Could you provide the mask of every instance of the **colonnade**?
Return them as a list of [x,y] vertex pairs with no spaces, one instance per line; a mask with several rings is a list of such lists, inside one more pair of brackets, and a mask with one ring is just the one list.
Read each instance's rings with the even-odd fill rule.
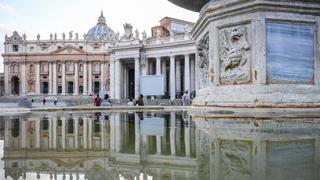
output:
[[[82,149],[84,150],[103,149],[107,149],[106,135],[106,125],[104,120],[95,119],[100,122],[94,122],[95,120],[89,117],[74,117],[69,119],[65,117],[57,118],[53,117],[46,119],[36,119],[33,121],[27,121],[19,120],[19,135],[20,139],[15,143],[15,139],[11,136],[13,129],[9,128],[12,127],[14,122],[5,121],[5,148],[14,149],[26,149],[49,150],[54,150],[58,149],[67,150],[78,150]],[[99,129],[95,131],[95,123],[98,123]],[[80,120],[82,121],[80,124]],[[72,130],[70,133],[70,129]],[[29,131],[33,130],[33,132]]]
[[[129,58],[134,64],[134,77],[135,75],[134,97],[138,98],[141,93],[140,90],[140,86],[149,86],[146,84],[141,84],[140,79],[141,76],[158,75],[156,76],[163,75],[165,80],[165,90],[169,89],[168,90],[168,95],[170,95],[170,99],[176,99],[177,92],[181,92],[188,91],[189,95],[193,91],[195,91],[195,63],[194,54],[187,54],[183,55],[179,55],[157,56],[147,56],[144,63],[137,57]],[[127,82],[128,84],[126,77],[127,75],[124,69],[125,64],[128,63],[128,58],[125,59],[114,57],[111,62],[110,67],[110,74],[111,80],[110,85],[110,89],[111,98],[118,99],[123,99],[128,98],[126,87],[127,89]],[[155,70],[152,63],[155,58]],[[169,73],[167,78],[167,65],[169,69]],[[183,73],[182,75],[181,68],[183,66]],[[167,87],[167,81],[169,81],[168,84],[169,87]]]
[[[10,82],[12,77],[17,76],[19,79],[19,94],[24,95],[40,95],[44,93],[41,87],[41,83],[46,82],[48,83],[48,95],[64,95],[71,94],[68,91],[68,87],[67,83],[72,81],[73,85],[73,91],[72,95],[89,95],[94,93],[93,84],[95,82],[99,82],[99,90],[105,90],[106,84],[107,83],[106,78],[108,62],[104,61],[99,61],[96,63],[100,63],[99,72],[93,71],[92,61],[72,61],[73,69],[69,72],[66,66],[66,61],[53,61],[45,62],[41,61],[41,62],[24,63],[19,63],[19,71],[14,73],[10,71],[10,63],[5,63],[5,76],[4,80],[5,84],[5,95],[12,95],[11,88],[12,84]],[[27,80],[33,77],[34,83],[34,87],[33,92],[29,86]],[[40,66],[47,63],[48,67],[48,71],[46,73]],[[30,65],[35,65],[34,72],[31,72]],[[61,89],[59,93],[58,87],[61,86]],[[80,71],[80,65],[84,66]],[[80,93],[80,91],[80,85],[82,89]],[[57,67],[60,66],[60,69]],[[98,78],[95,76],[99,76]]]

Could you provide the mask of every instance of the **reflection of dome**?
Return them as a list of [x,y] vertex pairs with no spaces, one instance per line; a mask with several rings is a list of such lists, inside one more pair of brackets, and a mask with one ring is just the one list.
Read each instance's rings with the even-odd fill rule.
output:
[[103,12],[101,12],[101,14],[99,18],[98,17],[98,21],[97,25],[90,29],[87,34],[86,39],[89,40],[111,40],[115,33],[114,32],[109,26],[107,26],[105,18],[103,15]]

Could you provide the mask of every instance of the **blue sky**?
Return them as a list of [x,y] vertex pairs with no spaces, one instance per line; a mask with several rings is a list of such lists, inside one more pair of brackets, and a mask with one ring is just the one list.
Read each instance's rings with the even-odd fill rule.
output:
[[[3,44],[5,34],[11,35],[13,30],[17,30],[20,34],[27,33],[27,39],[36,39],[36,34],[40,33],[42,39],[48,38],[50,33],[57,33],[59,37],[64,32],[66,33],[70,31],[79,32],[80,37],[96,24],[100,11],[103,10],[108,25],[115,31],[123,32],[122,24],[127,22],[132,24],[134,28],[138,28],[141,33],[145,29],[150,36],[150,28],[153,26],[158,25],[160,19],[167,16],[195,22],[198,17],[198,13],[192,12],[181,8],[165,0],[0,0],[0,53],[3,53]],[[0,57],[0,72],[3,72],[3,65],[2,57]]]

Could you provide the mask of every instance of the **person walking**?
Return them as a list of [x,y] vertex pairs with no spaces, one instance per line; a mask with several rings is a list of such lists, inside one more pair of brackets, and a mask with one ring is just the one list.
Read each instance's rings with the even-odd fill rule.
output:
[[99,97],[99,93],[94,100],[94,106],[98,106],[97,107],[101,106],[101,102],[102,102],[101,98]]
[[44,97],[42,101],[44,106],[46,105],[46,98]]
[[183,106],[185,106],[189,105],[190,101],[190,98],[188,94],[188,91],[185,91],[184,95],[182,97],[182,102]]
[[58,101],[57,97],[54,97],[54,105],[56,106]]

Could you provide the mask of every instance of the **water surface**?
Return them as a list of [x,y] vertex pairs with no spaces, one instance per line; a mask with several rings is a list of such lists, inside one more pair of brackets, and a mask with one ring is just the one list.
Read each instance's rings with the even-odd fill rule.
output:
[[25,179],[29,180],[40,179],[75,179],[84,179],[95,180],[106,179],[115,180],[119,179],[132,180],[212,180],[320,180],[320,123],[319,119],[237,119],[218,118],[212,121],[206,121],[194,119],[185,112],[172,112],[154,111],[152,112],[134,112],[112,113],[107,112],[87,113],[46,113],[24,114],[17,116],[0,116],[0,179]]

